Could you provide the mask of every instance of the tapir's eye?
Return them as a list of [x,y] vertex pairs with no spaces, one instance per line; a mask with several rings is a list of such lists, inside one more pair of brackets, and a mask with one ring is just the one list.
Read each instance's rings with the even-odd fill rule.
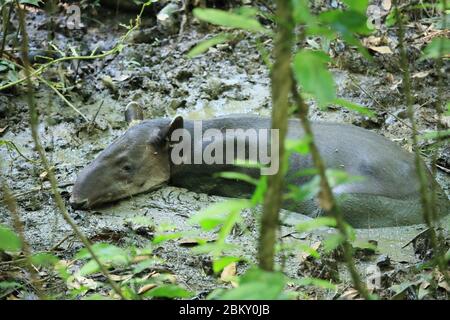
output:
[[131,171],[132,169],[131,165],[127,164],[123,165],[122,169],[127,172]]

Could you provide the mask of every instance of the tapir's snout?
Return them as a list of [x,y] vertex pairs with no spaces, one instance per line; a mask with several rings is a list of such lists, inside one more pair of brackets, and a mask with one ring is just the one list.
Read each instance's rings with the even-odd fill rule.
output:
[[70,204],[73,209],[87,209],[88,207],[89,202],[88,199],[79,199],[75,197],[72,195],[69,200]]

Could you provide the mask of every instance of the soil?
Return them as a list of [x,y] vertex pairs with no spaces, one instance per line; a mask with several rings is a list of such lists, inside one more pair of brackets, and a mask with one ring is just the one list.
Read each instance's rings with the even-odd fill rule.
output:
[[[220,32],[220,28],[202,25],[189,14],[187,23],[182,31],[157,26],[154,15],[144,15],[140,30],[133,33],[119,54],[100,59],[64,63],[52,67],[44,74],[89,121],[73,110],[46,85],[35,81],[35,99],[39,110],[40,136],[59,183],[59,188],[71,216],[88,238],[95,242],[107,242],[124,247],[148,247],[154,232],[138,232],[130,223],[132,217],[149,217],[156,226],[171,225],[173,231],[186,232],[200,230],[187,221],[199,210],[224,199],[169,186],[119,202],[95,211],[73,210],[68,204],[73,182],[78,172],[127,128],[123,115],[124,107],[131,101],[137,101],[144,107],[146,117],[172,117],[177,114],[192,119],[202,119],[233,113],[248,113],[270,116],[271,108],[269,72],[256,45],[262,45],[269,51],[273,43],[270,37],[233,31],[242,40],[216,46],[196,58],[187,58],[187,52],[200,41]],[[411,131],[406,118],[405,105],[397,52],[392,55],[373,53],[373,62],[364,60],[355,49],[337,41],[329,48],[334,60],[332,71],[336,81],[338,96],[370,108],[378,114],[375,120],[338,107],[321,110],[310,100],[312,120],[355,124],[382,134],[408,150],[412,150]],[[50,192],[43,168],[36,162],[31,162],[14,151],[1,147],[1,173],[14,193],[27,240],[34,252],[50,250],[62,259],[70,260],[82,246],[60,215]],[[381,287],[374,290],[382,297],[418,298],[414,294],[424,276],[434,271],[415,268],[427,258],[412,239],[426,228],[423,224],[415,226],[357,230],[358,242],[373,241],[378,250],[358,249],[356,259],[358,269],[367,278],[370,266],[379,265],[382,275]],[[111,49],[126,31],[119,23],[127,24],[135,14],[130,12],[116,14],[103,8],[95,12],[88,8],[82,13],[83,28],[71,30],[65,26],[65,10],[61,7],[53,16],[40,9],[32,9],[26,18],[31,47],[37,51],[47,48],[49,36],[54,35],[52,43],[67,55],[71,49],[81,55],[87,55],[96,48],[98,53]],[[331,230],[299,235],[291,225],[282,226],[280,237],[288,248],[276,258],[284,264],[284,270],[290,277],[315,276],[325,279],[340,279],[337,291],[291,285],[289,290],[302,292],[301,298],[355,298],[345,267],[338,254],[324,255],[319,261],[305,255],[295,245],[299,242],[311,245],[322,241]],[[179,283],[203,298],[214,289],[230,286],[211,272],[211,259],[208,255],[194,254],[188,242],[178,239],[152,246],[153,253],[163,260],[157,267],[175,275]],[[419,31],[410,25],[406,36],[412,51],[410,55],[412,75],[422,72],[426,77],[413,77],[416,121],[420,132],[436,130],[439,122],[435,106],[450,99],[448,85],[441,88],[432,61],[419,61],[414,36]],[[25,86],[17,86],[0,93],[0,140],[12,141],[26,158],[38,161],[30,131]],[[235,229],[227,241],[239,245],[239,254],[256,263],[259,208],[243,212],[243,227]],[[437,180],[446,192],[450,192],[449,173],[437,168]],[[12,225],[10,214],[4,205],[0,203],[0,224]],[[449,164],[448,146],[441,146],[436,150],[441,164]],[[427,163],[431,161],[431,146],[422,141],[423,156]],[[0,258],[0,273],[10,275],[9,264]],[[396,293],[392,286],[407,281],[414,284]],[[448,292],[441,288],[428,297],[445,298]],[[282,212],[297,221],[307,218],[299,213]],[[244,272],[249,263],[238,263],[237,274]],[[202,237],[213,240],[216,234],[201,232]],[[48,287],[56,286],[58,281],[50,278]],[[305,45],[313,46],[319,39],[312,39]],[[449,72],[444,72],[444,84],[448,82]],[[386,32],[388,39],[396,39],[394,35]],[[54,32],[48,31],[52,19]],[[17,19],[13,16],[13,24],[17,29]]]

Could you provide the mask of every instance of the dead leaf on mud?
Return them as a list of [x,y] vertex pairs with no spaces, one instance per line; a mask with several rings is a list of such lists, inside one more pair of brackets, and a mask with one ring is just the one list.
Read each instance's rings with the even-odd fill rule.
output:
[[97,289],[98,285],[99,284],[95,281],[91,279],[78,275],[74,275],[74,276],[69,278],[67,281],[67,288],[70,290],[75,289],[79,289],[82,287],[86,287],[93,290]]
[[116,281],[125,281],[131,279],[133,276],[133,274],[129,274],[121,275],[110,274],[110,276],[111,280]]
[[138,294],[142,294],[158,286],[156,285],[158,284],[151,283],[153,284],[147,284],[138,289]]
[[189,238],[185,238],[178,241],[178,244],[183,247],[192,247],[196,246],[200,244],[200,241],[197,239]]
[[387,46],[369,46],[368,49],[381,54],[393,54],[392,50]]
[[230,282],[233,287],[237,287],[238,285],[235,280],[236,273],[237,269],[237,264],[236,262],[232,262],[224,268],[222,272],[220,277],[221,281],[226,282]]
[[359,293],[356,289],[352,288],[350,288],[342,294],[339,298],[339,300],[356,300],[361,298],[358,298],[359,294]]
[[423,78],[427,77],[430,73],[431,71],[429,70],[427,71],[423,71],[414,73],[411,77],[414,78]]

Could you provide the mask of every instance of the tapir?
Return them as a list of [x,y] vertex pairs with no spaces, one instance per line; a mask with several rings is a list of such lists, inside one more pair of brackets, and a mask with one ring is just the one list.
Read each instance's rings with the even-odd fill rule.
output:
[[[167,183],[197,192],[228,197],[249,197],[254,189],[254,185],[241,180],[218,178],[217,173],[227,171],[236,171],[258,178],[260,173],[259,169],[226,163],[207,163],[203,160],[196,163],[174,163],[171,153],[177,142],[172,141],[171,136],[177,129],[182,129],[191,134],[190,139],[191,153],[203,152],[208,145],[205,141],[194,141],[205,137],[194,135],[194,121],[177,116],[173,119],[164,118],[143,120],[143,112],[136,103],[130,103],[126,110],[126,120],[130,123],[134,123],[127,131],[104,150],[87,166],[80,172],[74,185],[70,202],[74,208],[85,209],[91,208],[158,188]],[[312,124],[313,137],[327,168],[344,170],[351,176],[356,176],[360,179],[333,187],[333,191],[346,221],[356,228],[379,227],[408,225],[424,223],[420,198],[420,184],[417,173],[414,155],[404,150],[393,142],[371,131],[353,125],[317,122]],[[202,133],[212,128],[222,132],[228,129],[252,129],[259,130],[270,129],[271,123],[270,118],[247,115],[231,115],[202,121]],[[289,159],[289,167],[286,174],[285,184],[301,185],[309,181],[312,177],[296,174],[301,170],[314,167],[310,156],[293,153]],[[282,207],[313,217],[323,214],[316,200],[313,198],[299,202],[286,201]],[[437,215],[441,217],[450,212],[449,199],[434,179],[424,164],[422,164],[426,171],[429,190],[433,183],[436,194]],[[305,136],[299,120],[291,119],[288,123],[287,138],[296,140]],[[243,135],[233,138],[247,146],[256,141],[249,141],[253,138]],[[224,147],[222,151],[225,155],[229,151]],[[272,140],[268,139],[265,143],[270,144]]]

